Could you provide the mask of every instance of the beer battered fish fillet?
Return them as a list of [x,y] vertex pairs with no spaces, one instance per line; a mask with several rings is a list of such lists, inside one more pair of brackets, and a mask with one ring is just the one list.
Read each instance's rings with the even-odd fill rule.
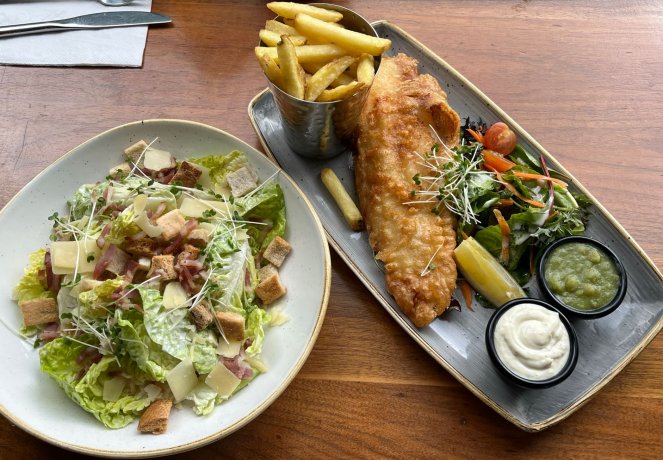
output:
[[373,84],[359,121],[357,147],[358,153],[355,163],[356,188],[369,236],[369,241],[378,259],[384,263],[386,287],[406,315],[419,327],[426,326],[448,308],[456,282],[457,270],[452,256],[456,241],[454,216],[442,205],[438,216],[432,212],[433,204],[408,205],[403,203],[413,200],[410,193],[416,186],[413,180],[415,174],[427,175],[422,158],[436,142],[428,125],[433,125],[445,144],[451,146],[458,144],[460,121],[458,114],[447,105],[447,98],[436,80],[429,75],[418,75],[416,60],[400,54],[392,58],[383,58],[380,69]]

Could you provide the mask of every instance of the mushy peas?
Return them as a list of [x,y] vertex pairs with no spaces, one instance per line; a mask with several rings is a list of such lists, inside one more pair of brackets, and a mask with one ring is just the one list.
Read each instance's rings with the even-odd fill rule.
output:
[[572,242],[555,248],[549,255],[545,264],[544,271],[545,280],[552,294],[560,301],[572,308],[580,310],[592,310],[600,308],[611,302],[617,293],[620,283],[620,275],[616,266],[611,257],[599,248],[587,243]]

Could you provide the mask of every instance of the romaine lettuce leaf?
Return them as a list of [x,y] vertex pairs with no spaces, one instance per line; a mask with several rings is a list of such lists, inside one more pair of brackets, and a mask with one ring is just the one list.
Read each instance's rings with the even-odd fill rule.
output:
[[241,152],[236,150],[224,155],[211,155],[203,157],[193,158],[187,159],[187,161],[192,163],[197,164],[209,169],[210,177],[214,183],[223,186],[227,186],[227,182],[225,178],[228,174],[241,168],[249,165],[245,155]]
[[93,205],[93,201],[101,197],[102,197],[103,191],[107,186],[108,182],[100,182],[95,184],[84,184],[78,189],[67,203],[69,207],[72,221],[78,220],[90,213]]
[[124,277],[117,277],[113,279],[106,280],[91,290],[81,292],[78,296],[79,302],[82,308],[81,313],[86,316],[105,316],[108,312],[104,305],[112,301],[112,295],[114,291],[122,285],[124,281]]
[[140,388],[145,381],[144,376],[134,375],[132,379],[136,385],[127,386],[118,401],[104,401],[103,396],[103,390],[104,382],[110,378],[109,374],[117,371],[121,368],[114,357],[110,356],[103,357],[98,363],[92,364],[83,377],[78,380],[78,375],[82,366],[77,362],[77,358],[86,347],[81,344],[62,338],[57,338],[40,349],[41,369],[53,378],[69,397],[109,428],[121,428],[132,422],[150,403],[150,399],[142,394],[130,394],[129,389],[133,387]]
[[136,310],[131,310],[125,311],[118,309],[115,313],[115,318],[120,329],[119,337],[122,349],[132,360],[136,362],[137,366],[154,380],[165,383],[167,372],[177,365],[178,361],[170,355],[162,351],[160,347],[150,339],[146,331],[143,321],[142,315]]
[[39,249],[29,255],[29,264],[24,270],[24,275],[14,289],[12,298],[18,302],[40,298],[56,297],[53,293],[44,289],[39,279],[38,272],[45,269],[44,261],[45,249]]
[[116,218],[111,221],[111,228],[109,233],[106,238],[109,243],[117,245],[123,243],[126,237],[133,235],[141,231],[140,227],[134,222],[137,217],[133,207],[130,206],[123,210]]
[[264,326],[269,324],[271,318],[269,314],[261,308],[255,308],[248,314],[246,329],[247,337],[252,340],[252,344],[246,349],[247,354],[252,355],[260,354],[264,338]]
[[260,224],[247,224],[247,231],[251,238],[251,245],[255,252],[265,249],[270,242],[277,236],[283,236],[285,232],[286,220],[286,212],[284,196],[279,184],[272,182],[262,186],[254,193],[245,196],[235,201],[235,205],[239,213],[244,220],[260,222]]
[[212,412],[217,403],[217,399],[218,393],[203,382],[200,382],[189,394],[185,399],[192,401],[194,413],[198,415],[207,415]]
[[180,360],[191,359],[197,372],[202,373],[209,372],[214,363],[210,364],[212,356],[216,359],[215,353],[217,344],[211,331],[197,331],[189,316],[187,308],[179,308],[168,310],[162,306],[162,297],[158,290],[142,287],[138,287],[143,302],[144,320],[145,329],[151,340],[161,346],[164,352]]

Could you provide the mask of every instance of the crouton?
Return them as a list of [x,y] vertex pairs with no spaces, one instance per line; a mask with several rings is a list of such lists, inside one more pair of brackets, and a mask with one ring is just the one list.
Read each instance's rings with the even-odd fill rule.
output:
[[171,400],[163,399],[157,399],[149,405],[140,418],[138,427],[138,431],[143,433],[160,434],[164,433],[167,429],[169,415],[173,404]]
[[287,293],[287,289],[282,285],[279,274],[276,273],[263,280],[257,285],[255,290],[256,294],[262,301],[265,306],[272,303]]
[[244,318],[241,314],[230,312],[217,312],[216,317],[221,327],[226,338],[230,341],[244,341],[244,326],[245,322]]
[[177,260],[179,264],[184,260],[195,260],[198,258],[200,251],[197,247],[190,244],[185,244],[182,250],[177,256]]
[[124,250],[130,254],[137,256],[146,256],[150,257],[155,253],[157,245],[156,241],[149,238],[143,238],[136,240],[126,240],[124,243]]
[[265,250],[263,254],[263,258],[275,265],[277,267],[281,266],[285,258],[290,252],[292,248],[290,244],[285,240],[279,236],[276,236],[270,243]]
[[257,187],[257,178],[251,170],[246,167],[242,167],[237,170],[228,174],[226,177],[227,182],[231,189],[231,192],[234,197],[239,197],[253,190]]
[[132,166],[128,162],[124,162],[112,167],[109,171],[109,175],[114,179],[120,179],[128,176],[132,169]]
[[130,146],[124,150],[125,158],[133,164],[136,164],[143,153],[148,146],[148,144],[143,140],[141,140]]
[[59,318],[56,300],[52,298],[41,298],[39,299],[33,299],[19,302],[19,307],[23,316],[23,322],[25,326],[31,326],[53,322],[57,321]]
[[211,312],[209,303],[203,300],[198,303],[191,308],[190,311],[191,316],[198,331],[202,330],[206,328],[213,322],[214,318]]
[[174,267],[174,255],[158,255],[152,257],[152,262],[151,267],[147,275],[148,279],[156,275],[161,275],[160,281],[167,281],[176,280],[178,277]]
[[187,237],[187,242],[199,248],[204,248],[207,244],[209,240],[211,233],[209,230],[199,227],[191,231]]
[[268,278],[273,275],[278,273],[278,270],[272,263],[260,268],[257,273],[259,281],[262,281]]
[[170,184],[177,183],[185,187],[195,187],[198,180],[202,173],[203,172],[192,165],[192,164],[185,161],[182,161],[176,173],[172,178]]
[[165,240],[170,240],[179,235],[186,222],[184,218],[178,209],[175,209],[159,217],[156,222],[162,229],[162,235]]

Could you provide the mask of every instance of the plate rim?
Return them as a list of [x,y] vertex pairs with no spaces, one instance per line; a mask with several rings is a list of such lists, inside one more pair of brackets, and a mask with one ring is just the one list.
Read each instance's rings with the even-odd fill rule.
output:
[[[657,321],[646,335],[617,363],[613,369],[594,385],[589,387],[573,402],[545,420],[532,423],[524,423],[491,399],[446,360],[423,339],[413,325],[398,315],[367,278],[352,261],[330,234],[325,230],[330,245],[390,315],[421,347],[459,382],[487,405],[507,420],[526,432],[540,432],[562,421],[588,402],[641,352],[663,328],[663,317]],[[549,152],[503,110],[470,81],[430,49],[402,28],[387,20],[378,20],[371,23],[374,28],[380,26],[393,30],[404,37],[420,50],[459,80],[485,104],[490,107],[521,136],[553,162],[556,168],[565,174],[583,194],[585,194],[621,235],[636,251],[663,282],[663,275],[637,242],[603,205]],[[274,162],[278,163],[257,123],[253,111],[254,105],[270,91],[267,87],[252,98],[248,105],[248,116],[264,150]]]
[[[143,458],[177,454],[198,448],[223,438],[240,429],[256,418],[280,396],[295,378],[308,358],[318,337],[325,318],[330,296],[331,284],[331,257],[328,244],[324,244],[328,239],[323,237],[323,253],[324,288],[313,330],[304,349],[289,372],[276,388],[258,405],[234,424],[213,434],[185,444],[159,449],[119,452],[103,449],[97,449],[61,441],[33,428],[27,422],[11,413],[0,401],[0,414],[23,431],[50,444],[73,452],[109,458]],[[326,236],[326,232],[317,213],[306,195],[296,183],[270,155],[266,155],[242,140],[226,131],[207,124],[185,119],[151,118],[121,124],[97,134],[74,147],[50,164],[25,184],[21,188],[0,210],[0,218],[7,208],[14,203],[28,186],[39,180],[51,170],[56,168],[59,163],[90,143],[107,134],[132,126],[159,123],[168,123],[194,126],[216,132],[240,144],[245,148],[265,157],[278,171],[280,177],[285,179],[300,197],[313,218],[318,232],[322,236]]]

